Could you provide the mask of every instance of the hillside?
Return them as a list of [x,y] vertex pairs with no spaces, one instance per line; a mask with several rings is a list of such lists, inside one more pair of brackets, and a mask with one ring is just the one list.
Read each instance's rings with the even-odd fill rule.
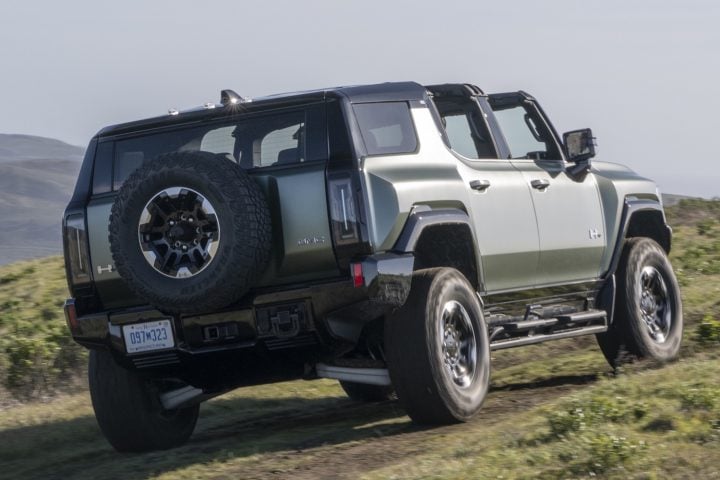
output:
[[23,259],[45,256],[61,252],[61,234],[60,229],[62,213],[74,187],[83,154],[83,149],[54,139],[24,135],[14,135],[0,134],[0,217],[3,223],[0,229],[0,265]]
[[[640,362],[613,374],[590,336],[493,353],[492,389],[478,418],[466,424],[424,429],[413,425],[395,401],[371,405],[353,403],[344,396],[336,381],[288,382],[236,390],[203,405],[196,433],[187,445],[167,452],[132,455],[115,453],[104,440],[94,420],[88,394],[82,385],[85,352],[69,344],[60,308],[65,291],[60,257],[0,266],[0,382],[7,391],[0,390],[0,436],[0,472],[11,478],[241,478],[314,479],[318,478],[413,479],[519,478],[530,479],[601,478],[633,479],[720,478],[720,256],[720,201],[684,200],[667,211],[675,232],[672,260],[682,288],[686,325],[681,360],[671,366]],[[30,397],[46,397],[45,401],[26,401]]]
[[77,147],[55,139],[30,135],[14,134],[0,134],[0,163],[31,159],[64,159],[80,161],[84,152],[83,148]]

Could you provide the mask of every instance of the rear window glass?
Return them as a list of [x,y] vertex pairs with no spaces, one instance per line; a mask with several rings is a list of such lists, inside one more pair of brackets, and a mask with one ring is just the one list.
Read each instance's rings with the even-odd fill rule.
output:
[[[217,123],[152,134],[117,141],[115,147],[113,174],[113,189],[117,190],[133,171],[146,161],[165,153],[189,151],[203,151],[225,156],[246,169],[262,167],[287,165],[306,161],[308,157],[306,149],[306,112],[302,110],[274,114],[256,115],[228,123]],[[315,151],[315,160],[323,154]]]
[[386,102],[380,103],[354,104],[353,108],[360,128],[362,137],[369,155],[378,155],[416,152],[417,147],[417,140],[408,104],[404,102]]

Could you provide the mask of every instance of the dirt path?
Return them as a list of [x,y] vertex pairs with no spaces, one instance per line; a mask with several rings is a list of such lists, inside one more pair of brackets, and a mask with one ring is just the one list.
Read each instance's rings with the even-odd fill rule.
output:
[[[167,451],[142,454],[118,454],[104,440],[94,419],[88,396],[81,394],[51,402],[8,409],[2,413],[19,419],[15,425],[0,429],[0,479],[7,473],[7,478],[108,479],[149,478],[307,479],[354,478],[384,467],[408,463],[408,459],[427,456],[428,450],[465,437],[483,438],[502,424],[511,425],[513,414],[522,414],[534,407],[548,403],[572,391],[588,386],[607,371],[599,354],[559,343],[553,347],[531,348],[498,358],[494,384],[480,413],[471,423],[423,429],[411,423],[397,401],[374,404],[354,403],[345,397],[336,382],[324,380],[316,382],[289,382],[242,389],[204,404],[196,432],[186,445]],[[24,417],[44,419],[29,422]]]
[[[246,465],[239,471],[226,470],[217,478],[231,477],[253,479],[267,478],[300,480],[319,479],[356,478],[362,473],[396,463],[406,457],[423,453],[428,437],[462,435],[464,431],[476,430],[507,419],[507,415],[545,403],[594,381],[595,376],[556,377],[544,382],[511,385],[491,391],[481,412],[472,422],[450,426],[423,429],[411,424],[396,402],[371,405],[342,405],[320,412],[299,412],[295,415],[254,419],[241,425],[234,424],[208,431],[196,438],[195,442],[202,444],[212,443],[225,437],[250,436],[261,431],[263,436],[273,429],[292,430],[303,430],[310,425],[321,432],[314,436],[304,436],[287,450],[264,454],[249,469]],[[347,422],[363,432],[354,435],[338,425]],[[352,425],[365,422],[369,427]]]

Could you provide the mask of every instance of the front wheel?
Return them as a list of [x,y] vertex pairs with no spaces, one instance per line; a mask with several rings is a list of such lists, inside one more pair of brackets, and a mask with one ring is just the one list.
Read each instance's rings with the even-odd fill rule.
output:
[[136,373],[124,369],[116,364],[109,352],[102,350],[91,350],[89,357],[89,369],[88,373],[91,398],[97,421],[101,430],[111,445],[120,452],[142,452],[167,449],[182,445],[188,440],[194,429],[199,414],[199,405],[181,409],[165,410],[160,403],[158,392],[151,383],[139,377]]
[[386,320],[385,327],[386,354],[390,376],[399,400],[411,418],[418,423],[443,424],[469,420],[480,408],[488,390],[490,374],[490,362],[488,333],[479,300],[473,288],[459,271],[449,268],[433,268],[413,273],[410,295],[404,306]]
[[679,287],[671,265],[664,250],[654,241],[648,238],[632,238],[625,244],[617,274],[617,296],[614,321],[607,332],[598,335],[598,342],[607,360],[613,367],[617,367],[631,357],[648,358],[663,362],[674,360],[679,353],[683,332],[683,317],[681,297]]

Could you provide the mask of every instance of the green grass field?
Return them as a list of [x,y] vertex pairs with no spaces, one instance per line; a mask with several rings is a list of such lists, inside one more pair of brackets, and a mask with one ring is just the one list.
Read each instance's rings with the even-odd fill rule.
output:
[[114,453],[99,433],[83,383],[85,352],[68,341],[60,306],[65,296],[64,274],[60,258],[18,263],[0,269],[0,384],[0,478],[308,478],[365,478],[369,479],[460,478],[616,478],[621,479],[720,478],[720,234],[720,203],[689,200],[667,210],[675,232],[672,259],[682,286],[686,324],[682,360],[666,366],[641,361],[613,374],[591,337],[585,337],[494,353],[492,389],[478,418],[466,424],[427,429],[413,425],[394,401],[370,406],[350,402],[333,381],[291,382],[237,390],[204,404],[196,433],[186,446],[167,452],[131,455]]

